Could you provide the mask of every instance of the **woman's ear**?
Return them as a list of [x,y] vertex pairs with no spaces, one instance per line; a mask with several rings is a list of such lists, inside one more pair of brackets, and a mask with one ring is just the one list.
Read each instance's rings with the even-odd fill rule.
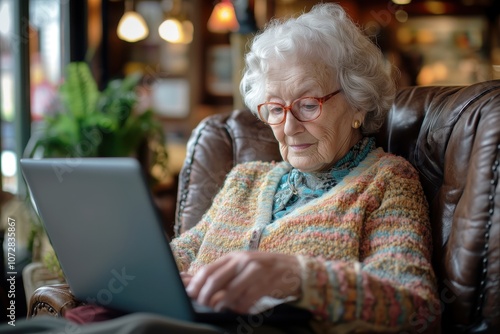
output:
[[352,120],[352,127],[356,129],[360,128],[362,125],[364,121],[366,113],[366,111],[358,110],[354,113]]

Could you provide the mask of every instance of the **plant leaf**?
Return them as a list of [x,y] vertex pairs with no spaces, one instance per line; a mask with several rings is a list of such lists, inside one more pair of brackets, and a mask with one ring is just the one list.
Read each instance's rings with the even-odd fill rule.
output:
[[61,85],[59,91],[62,103],[67,112],[71,113],[76,118],[81,118],[89,114],[94,113],[96,109],[96,105],[99,95],[98,89],[89,67],[85,62],[74,62],[69,64],[66,69],[66,74],[65,81]]

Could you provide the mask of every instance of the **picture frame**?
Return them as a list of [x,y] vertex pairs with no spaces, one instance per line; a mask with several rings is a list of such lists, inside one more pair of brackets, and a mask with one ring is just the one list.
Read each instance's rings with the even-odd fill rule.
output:
[[151,103],[153,108],[158,115],[168,118],[184,118],[188,116],[190,112],[190,85],[188,80],[183,78],[162,78],[156,80],[151,87]]
[[232,96],[233,92],[232,58],[231,46],[227,44],[212,45],[207,51],[206,72],[207,72],[206,79],[206,90],[208,94],[215,96]]

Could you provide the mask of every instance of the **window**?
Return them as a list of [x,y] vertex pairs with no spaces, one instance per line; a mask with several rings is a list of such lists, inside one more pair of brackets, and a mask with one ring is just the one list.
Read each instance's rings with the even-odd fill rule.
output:
[[[32,121],[37,121],[45,114],[49,112],[56,92],[56,88],[61,78],[69,47],[63,27],[69,12],[69,2],[65,0],[27,0],[23,1],[5,0],[0,0],[0,68],[1,150],[2,190],[16,194],[24,192],[24,186],[18,166],[18,160],[22,155],[30,134]],[[29,91],[24,87],[30,87]]]

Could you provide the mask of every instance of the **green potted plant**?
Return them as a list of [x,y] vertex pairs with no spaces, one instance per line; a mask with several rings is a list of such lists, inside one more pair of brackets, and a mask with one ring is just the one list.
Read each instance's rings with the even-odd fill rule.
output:
[[[56,101],[53,113],[44,117],[39,128],[34,132],[26,149],[25,156],[34,157],[110,157],[133,156],[143,160],[145,167],[155,180],[163,177],[162,173],[167,173],[167,154],[165,146],[165,138],[161,124],[156,120],[151,109],[138,114],[135,109],[138,99],[136,89],[141,79],[141,74],[131,74],[124,78],[111,81],[101,93],[98,88],[88,65],[84,62],[73,62],[67,66],[65,79],[59,88],[59,101]],[[144,156],[150,157],[144,162]]]
[[[135,110],[138,99],[136,89],[142,77],[140,74],[131,74],[124,78],[111,81],[103,91],[99,90],[88,65],[83,62],[74,62],[67,65],[65,78],[59,89],[58,100],[54,105],[53,112],[43,118],[38,127],[33,133],[24,152],[24,156],[37,158],[50,157],[117,157],[132,156],[138,159],[148,175],[152,186],[159,180],[165,179],[168,175],[167,154],[163,129],[160,122],[156,119],[151,109],[140,113]],[[48,249],[42,246],[37,253],[41,256],[33,261],[42,261],[47,269],[58,277],[62,275],[57,258],[49,245]],[[31,240],[32,245],[40,245],[45,236],[38,220],[33,224]]]

